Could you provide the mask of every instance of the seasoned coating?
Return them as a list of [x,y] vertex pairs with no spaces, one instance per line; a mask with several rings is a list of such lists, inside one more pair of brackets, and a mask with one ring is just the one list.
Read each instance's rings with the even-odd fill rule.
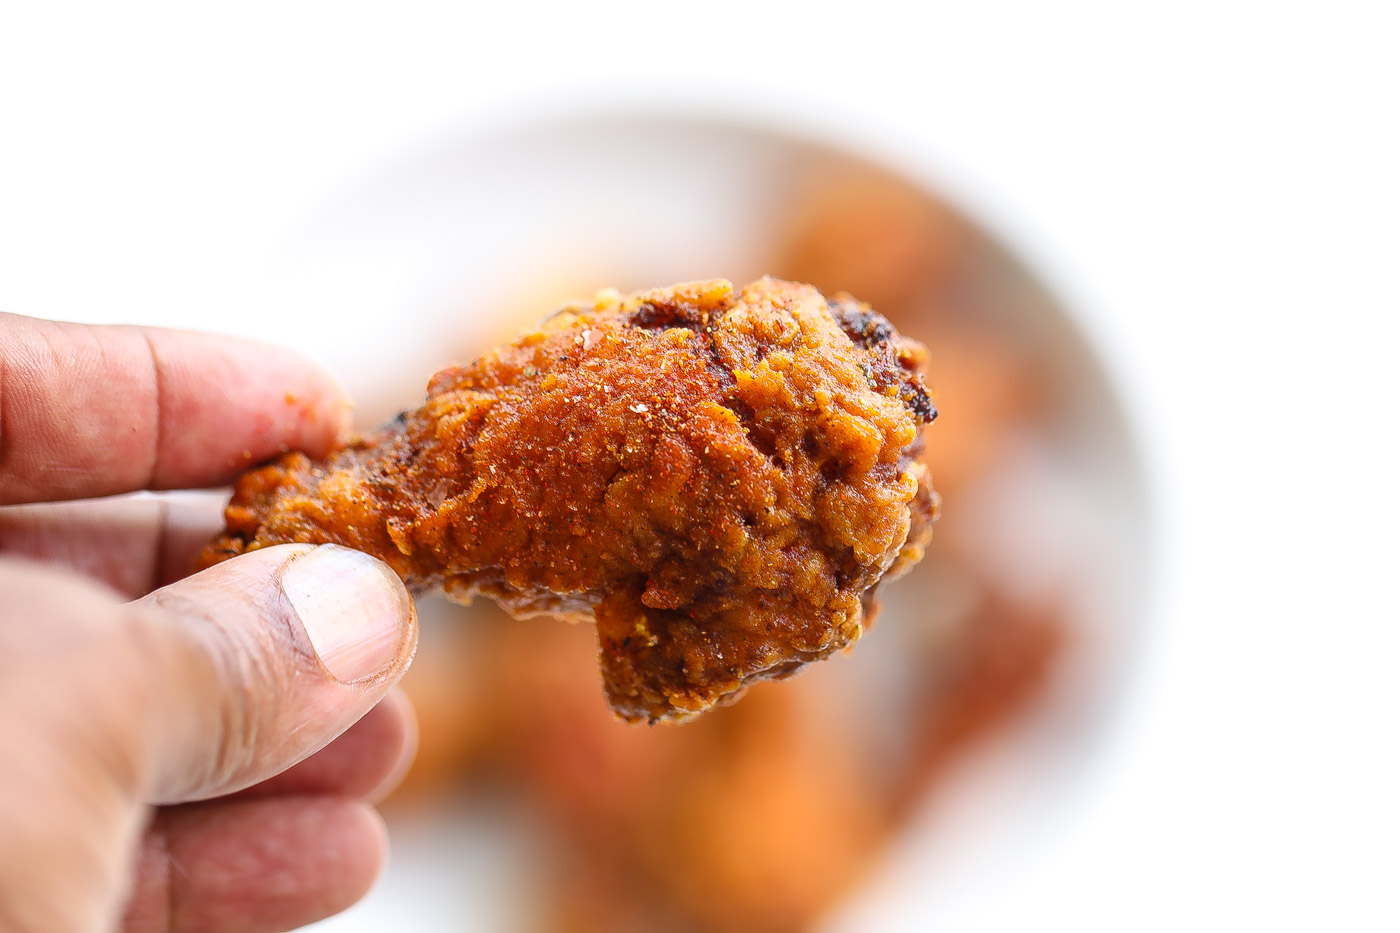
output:
[[921,557],[938,504],[920,462],[920,427],[935,417],[919,373],[925,348],[898,335],[882,317],[845,295],[829,300],[810,286],[763,278],[738,292],[722,279],[623,296],[613,292],[555,313],[540,328],[468,365],[446,368],[431,379],[425,404],[316,463],[298,452],[244,475],[226,512],[227,529],[202,555],[206,564],[255,548],[288,542],[336,542],[385,559],[411,587],[441,587],[455,600],[486,593],[519,617],[543,613],[596,622],[605,690],[614,710],[626,720],[682,720],[735,697],[751,682],[785,676],[854,642],[874,612],[873,587],[884,575],[901,572]]

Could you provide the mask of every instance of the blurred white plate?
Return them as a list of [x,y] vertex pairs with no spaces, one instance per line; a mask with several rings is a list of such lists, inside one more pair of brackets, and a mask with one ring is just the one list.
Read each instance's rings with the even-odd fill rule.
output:
[[[499,309],[526,301],[521,282],[538,282],[537,315],[564,296],[553,290],[578,281],[627,288],[722,275],[741,282],[765,271],[755,265],[771,252],[776,215],[793,177],[825,164],[886,161],[878,156],[746,125],[636,115],[549,123],[482,138],[450,140],[381,174],[312,219],[283,246],[280,266],[260,300],[285,342],[316,349],[375,418],[418,398],[432,369],[526,322],[493,319]],[[1058,386],[1065,402],[1035,456],[1040,468],[1008,476],[982,504],[991,525],[1016,526],[1015,515],[1033,515],[1026,534],[995,540],[1003,559],[1025,561],[1028,581],[1053,556],[1057,581],[1066,581],[1079,638],[1048,699],[1016,729],[974,757],[898,841],[874,877],[830,922],[834,931],[928,929],[966,898],[992,894],[1006,872],[1020,871],[1052,841],[1122,695],[1139,641],[1148,554],[1145,498],[1131,438],[1106,379],[1068,313],[990,238],[980,246],[1005,282],[998,309],[1003,329],[1020,334]],[[386,878],[363,904],[315,928],[323,933],[391,929],[425,931],[514,929],[512,910],[530,859],[475,811],[393,826],[393,856]],[[886,625],[919,603],[921,594],[890,587]],[[913,182],[944,199],[927,177]]]

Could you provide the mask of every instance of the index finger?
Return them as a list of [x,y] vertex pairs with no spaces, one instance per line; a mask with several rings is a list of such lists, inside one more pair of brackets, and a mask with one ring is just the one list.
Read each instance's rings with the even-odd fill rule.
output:
[[137,490],[203,487],[225,483],[249,466],[295,448],[317,457],[328,451],[346,425],[349,411],[343,392],[328,374],[300,355],[282,348],[228,337],[159,328],[79,325],[0,314],[0,504],[93,497]]

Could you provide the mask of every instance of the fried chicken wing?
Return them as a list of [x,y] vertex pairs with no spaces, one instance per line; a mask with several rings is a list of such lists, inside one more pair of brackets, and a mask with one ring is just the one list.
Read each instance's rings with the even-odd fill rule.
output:
[[207,565],[248,550],[285,542],[334,542],[366,551],[388,562],[412,588],[440,587],[461,602],[486,593],[517,616],[543,613],[596,622],[605,692],[615,712],[627,720],[682,720],[735,697],[751,682],[782,677],[855,641],[875,612],[874,586],[920,559],[939,505],[918,454],[921,427],[936,415],[918,373],[926,351],[848,295],[827,299],[813,287],[764,278],[738,291],[721,279],[622,296],[613,291],[559,311],[534,331],[466,366],[445,368],[431,379],[425,404],[317,462],[295,452],[242,476],[226,513],[227,527],[200,558]]

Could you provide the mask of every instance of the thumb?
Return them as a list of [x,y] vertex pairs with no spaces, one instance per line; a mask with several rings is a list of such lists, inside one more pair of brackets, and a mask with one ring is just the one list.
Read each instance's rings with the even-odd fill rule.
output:
[[321,749],[367,713],[405,673],[417,645],[415,604],[388,566],[362,553],[337,546],[286,545],[254,551],[201,572],[133,603],[154,662],[167,668],[152,680],[156,694],[151,731],[149,802],[162,805],[227,795],[273,776]]

